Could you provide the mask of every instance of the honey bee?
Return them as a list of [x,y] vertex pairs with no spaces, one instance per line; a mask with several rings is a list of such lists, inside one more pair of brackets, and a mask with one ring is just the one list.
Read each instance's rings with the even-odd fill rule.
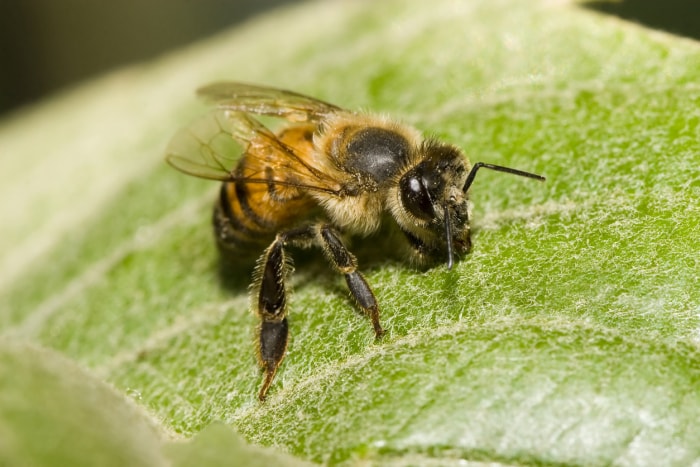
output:
[[[544,181],[542,176],[506,167],[479,162],[471,166],[462,151],[455,146],[430,138],[424,139],[416,129],[382,117],[348,111],[329,103],[290,91],[236,82],[219,82],[200,88],[197,95],[216,105],[216,109],[201,121],[183,130],[174,137],[167,150],[167,162],[178,170],[194,176],[223,182],[214,210],[213,223],[218,247],[232,257],[263,251],[254,273],[254,307],[260,323],[257,329],[257,355],[264,377],[258,396],[263,402],[285,355],[288,340],[287,277],[292,268],[286,247],[320,247],[331,266],[344,277],[354,302],[371,321],[377,339],[385,333],[380,322],[379,305],[367,281],[359,271],[356,257],[345,247],[344,236],[366,237],[378,232],[383,222],[400,231],[401,244],[415,264],[430,265],[444,261],[450,269],[455,258],[467,254],[471,248],[468,192],[479,169],[485,168]],[[282,118],[286,122],[279,131],[274,132],[252,115]]]

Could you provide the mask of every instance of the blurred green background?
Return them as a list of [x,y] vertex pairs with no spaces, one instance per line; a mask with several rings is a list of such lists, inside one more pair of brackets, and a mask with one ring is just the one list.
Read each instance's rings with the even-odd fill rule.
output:
[[264,11],[294,1],[290,0],[122,0],[114,2],[86,0],[0,0],[0,114],[113,68],[154,58],[170,49],[177,48],[246,20]]
[[[4,113],[82,80],[113,68],[154,58],[170,49],[179,47],[248,19],[266,10],[295,2],[290,0],[124,0],[117,2],[97,2],[90,0],[0,0],[0,113]],[[700,40],[700,3],[696,0],[636,0],[614,1],[585,1],[586,7],[617,16],[655,28]]]

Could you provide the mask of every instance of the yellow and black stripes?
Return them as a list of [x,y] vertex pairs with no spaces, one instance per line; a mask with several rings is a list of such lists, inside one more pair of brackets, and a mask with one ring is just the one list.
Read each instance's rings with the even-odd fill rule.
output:
[[225,182],[221,186],[219,198],[214,211],[214,226],[217,240],[221,248],[232,251],[239,251],[254,245],[265,244],[274,233],[273,226],[268,223],[252,209],[248,200],[249,193],[245,186],[231,182]]
[[225,250],[235,252],[260,248],[269,243],[276,233],[303,219],[315,206],[313,199],[294,188],[279,185],[274,178],[273,171],[264,171],[266,183],[247,183],[243,181],[230,181],[222,184],[214,212],[214,226],[219,246]]

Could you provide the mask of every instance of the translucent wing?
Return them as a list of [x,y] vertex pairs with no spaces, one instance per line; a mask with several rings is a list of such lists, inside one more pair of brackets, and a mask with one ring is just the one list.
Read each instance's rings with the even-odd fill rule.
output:
[[312,121],[319,121],[332,114],[343,110],[335,105],[301,94],[290,91],[268,87],[235,82],[217,82],[198,89],[197,94],[207,101],[217,104],[220,108],[225,109],[256,114],[281,117],[295,122]]
[[[305,159],[296,149],[284,144],[268,129],[255,119],[243,113],[226,110],[217,110],[178,132],[170,142],[166,151],[166,161],[175,168],[190,175],[211,180],[273,184],[338,194],[342,187],[336,180],[308,164]],[[236,171],[237,164],[244,153],[247,159],[245,176]]]
[[230,131],[225,130],[230,125],[224,111],[219,112],[212,112],[179,131],[171,140],[166,150],[166,161],[175,168],[187,174],[206,179],[225,181],[231,179],[232,172],[244,150],[243,146],[231,137]]

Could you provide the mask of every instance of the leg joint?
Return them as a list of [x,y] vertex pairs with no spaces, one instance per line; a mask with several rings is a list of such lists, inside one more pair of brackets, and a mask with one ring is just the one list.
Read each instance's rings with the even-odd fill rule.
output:
[[335,267],[342,273],[347,274],[354,272],[357,267],[357,262],[355,257],[349,251],[342,242],[340,238],[330,226],[324,225],[320,230],[320,234],[323,241],[324,250]]
[[285,245],[292,245],[297,247],[306,248],[310,247],[314,242],[316,235],[316,231],[315,226],[312,225],[288,230],[278,233],[276,239],[279,242]]

